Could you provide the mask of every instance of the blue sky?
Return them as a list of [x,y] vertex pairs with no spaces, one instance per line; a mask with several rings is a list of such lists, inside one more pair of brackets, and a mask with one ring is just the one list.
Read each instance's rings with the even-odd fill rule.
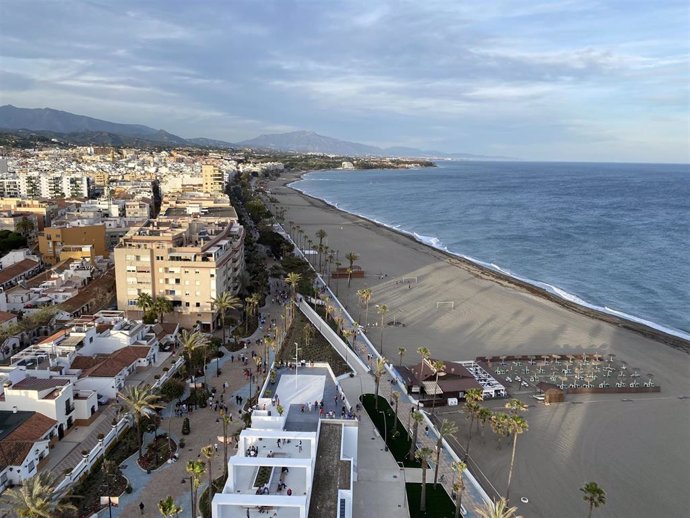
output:
[[306,129],[338,138],[383,146],[402,145],[447,151],[508,155],[526,159],[679,162],[690,162],[690,12],[687,1],[593,1],[589,0],[475,1],[452,0],[378,1],[317,0],[195,1],[57,1],[1,0],[0,5],[0,103],[28,107],[51,107],[115,121],[145,124],[187,137],[203,136],[237,141],[261,134]]

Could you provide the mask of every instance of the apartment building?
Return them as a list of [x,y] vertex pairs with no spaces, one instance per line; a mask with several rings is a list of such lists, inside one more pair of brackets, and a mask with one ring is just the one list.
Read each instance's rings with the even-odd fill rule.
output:
[[[37,222],[37,229],[41,230],[46,226],[51,224],[52,218],[56,216],[58,209],[57,205],[43,200],[39,200],[25,199],[17,197],[5,197],[0,199],[0,210],[24,214],[33,214]],[[0,185],[0,195],[2,190]]]
[[[105,225],[99,224],[97,225],[90,225],[70,227],[47,227],[39,234],[38,238],[39,250],[42,255],[45,262],[49,264],[54,264],[58,263],[64,247],[70,247],[88,245],[93,246],[93,255],[97,256],[108,257],[109,253],[106,243],[106,234]],[[71,253],[69,257],[74,257]],[[69,250],[73,251],[72,247]]]
[[132,229],[120,242],[114,251],[118,309],[125,310],[130,317],[141,317],[141,312],[135,303],[140,293],[147,293],[155,297],[164,296],[172,301],[174,312],[169,318],[188,328],[198,323],[208,332],[218,325],[217,315],[210,301],[224,291],[236,294],[239,290],[239,279],[244,267],[244,228],[238,223],[237,214],[225,196],[217,197],[185,193],[167,198],[158,217]]
[[92,180],[86,175],[71,173],[56,173],[21,172],[17,173],[8,173],[0,177],[0,196],[12,198],[64,198],[68,197],[77,198],[88,198],[92,188]]
[[225,174],[217,166],[209,164],[203,164],[202,168],[203,188],[206,193],[223,193],[225,188]]

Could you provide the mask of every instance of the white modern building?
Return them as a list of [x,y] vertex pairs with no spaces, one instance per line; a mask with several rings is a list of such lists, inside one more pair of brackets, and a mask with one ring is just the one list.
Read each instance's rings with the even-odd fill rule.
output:
[[[286,369],[279,370],[275,384],[268,379],[252,415],[252,426],[242,431],[237,444],[237,453],[228,461],[228,477],[222,492],[215,495],[212,502],[212,518],[258,518],[275,514],[282,518],[348,518],[352,516],[352,487],[356,478],[358,421],[351,418],[349,402],[343,397],[327,363],[318,367],[299,369],[299,373]],[[319,408],[322,401],[324,405],[324,412]]]

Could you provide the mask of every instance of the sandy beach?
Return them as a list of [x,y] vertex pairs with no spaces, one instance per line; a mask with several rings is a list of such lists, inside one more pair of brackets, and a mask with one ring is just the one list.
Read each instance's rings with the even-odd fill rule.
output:
[[[398,233],[340,211],[285,186],[287,177],[270,185],[271,193],[286,210],[285,221],[292,221],[313,237],[319,228],[327,231],[327,245],[339,252],[340,261],[346,265],[345,254],[354,250],[360,257],[357,263],[368,273],[364,279],[354,279],[348,290],[347,281],[339,280],[339,298],[346,303],[355,319],[361,314],[355,291],[366,286],[374,290],[369,313],[370,324],[377,320],[374,304],[387,303],[389,310],[385,320],[402,322],[404,326],[385,326],[383,334],[383,354],[397,362],[398,347],[407,347],[406,363],[418,362],[417,347],[427,346],[436,357],[453,360],[469,360],[481,355],[595,352],[616,354],[616,359],[654,375],[655,383],[661,385],[661,393],[614,396],[571,396],[565,404],[532,408],[527,415],[531,430],[520,438],[512,495],[529,497],[530,503],[520,509],[524,517],[582,516],[586,508],[578,490],[586,481],[596,480],[610,495],[602,516],[688,516],[690,500],[686,487],[690,486],[690,400],[678,397],[690,395],[690,359],[684,341],[666,336],[637,332],[618,320],[593,318],[584,311],[574,311],[542,296],[534,290],[520,287]],[[504,487],[510,448],[498,450],[489,430],[475,451],[477,462],[500,491]],[[369,326],[369,338],[378,345],[381,339],[380,328]],[[399,281],[404,277],[416,277],[417,281],[409,287]],[[454,301],[454,309],[436,304],[443,301]],[[466,427],[463,416],[456,416],[460,424]]]

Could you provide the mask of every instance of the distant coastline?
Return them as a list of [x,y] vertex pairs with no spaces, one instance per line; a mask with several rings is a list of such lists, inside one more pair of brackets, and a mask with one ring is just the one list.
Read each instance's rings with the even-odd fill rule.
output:
[[686,353],[690,355],[690,340],[664,331],[643,323],[574,302],[551,292],[546,289],[497,270],[488,267],[456,254],[434,247],[410,234],[383,224],[361,215],[344,210],[329,202],[306,193],[292,185],[308,173],[323,172],[311,170],[294,173],[281,178],[279,182],[283,186],[289,188],[314,203],[357,219],[382,231],[388,231],[399,235],[415,243],[423,246],[432,252],[444,258],[448,263],[478,276],[502,285],[519,289],[555,303],[565,308],[583,315],[633,331],[645,337],[669,346]]

